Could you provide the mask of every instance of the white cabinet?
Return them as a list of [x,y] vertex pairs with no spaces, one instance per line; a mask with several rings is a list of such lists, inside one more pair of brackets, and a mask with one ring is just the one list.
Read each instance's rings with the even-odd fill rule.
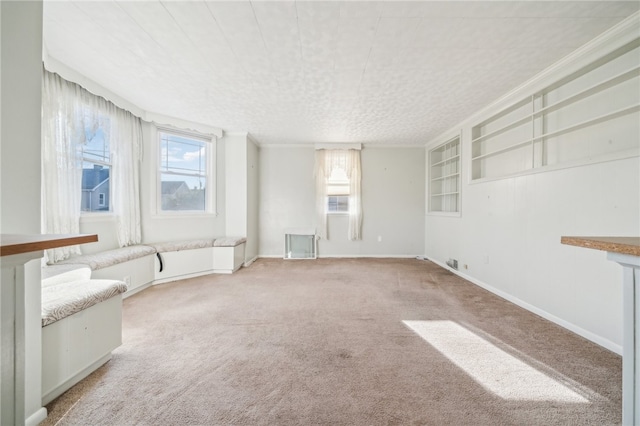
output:
[[44,406],[110,359],[112,350],[121,345],[122,327],[122,297],[118,295],[113,297],[42,328],[42,402]]

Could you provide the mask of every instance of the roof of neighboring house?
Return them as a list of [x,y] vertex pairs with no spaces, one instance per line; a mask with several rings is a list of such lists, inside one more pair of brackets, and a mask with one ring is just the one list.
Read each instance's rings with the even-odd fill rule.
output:
[[184,189],[188,190],[189,189],[185,181],[162,181],[161,188],[161,194],[164,195],[168,195],[175,194],[178,190],[184,186]]
[[82,178],[82,190],[94,190],[103,183],[109,179],[109,169],[95,164],[93,169],[83,169]]

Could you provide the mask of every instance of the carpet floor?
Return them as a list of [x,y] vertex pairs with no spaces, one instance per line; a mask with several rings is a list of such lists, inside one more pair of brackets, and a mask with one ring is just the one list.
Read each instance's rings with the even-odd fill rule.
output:
[[408,259],[320,259],[312,261],[261,259],[232,275],[210,275],[152,287],[123,301],[123,345],[113,352],[113,359],[47,406],[49,416],[43,425],[523,425],[613,425],[621,423],[621,357],[504,300],[427,261]]

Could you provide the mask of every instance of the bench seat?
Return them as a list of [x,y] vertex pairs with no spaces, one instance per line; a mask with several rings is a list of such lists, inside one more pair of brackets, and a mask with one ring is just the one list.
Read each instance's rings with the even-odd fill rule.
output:
[[42,290],[42,326],[44,327],[48,325],[86,309],[96,304],[127,291],[127,287],[122,281],[108,280],[94,280],[87,279],[49,285],[43,285]]
[[93,271],[102,269],[111,266],[151,255],[156,253],[156,249],[147,245],[134,245],[93,254],[89,254],[77,256],[57,262],[56,265],[69,264],[83,264],[89,266]]

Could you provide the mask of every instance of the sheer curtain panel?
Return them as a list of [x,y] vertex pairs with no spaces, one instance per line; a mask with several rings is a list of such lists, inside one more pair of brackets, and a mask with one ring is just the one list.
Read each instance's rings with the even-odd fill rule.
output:
[[[46,233],[78,233],[82,200],[83,160],[83,147],[91,155],[97,155],[88,148],[97,134],[102,141],[105,151],[97,157],[103,160],[107,158],[109,162],[110,198],[111,212],[117,217],[117,236],[121,247],[141,242],[139,179],[142,141],[141,121],[131,113],[121,109],[103,98],[93,95],[78,85],[67,81],[56,74],[43,70],[42,113],[42,231]],[[51,263],[81,252],[77,246],[52,250],[46,254]]]

